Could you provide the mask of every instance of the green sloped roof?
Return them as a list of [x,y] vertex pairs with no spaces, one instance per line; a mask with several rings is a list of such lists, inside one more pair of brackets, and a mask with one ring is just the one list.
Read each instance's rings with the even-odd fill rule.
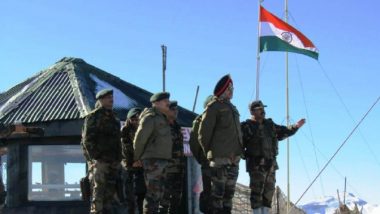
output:
[[[152,93],[127,82],[87,63],[83,60],[78,58],[69,58],[65,57],[49,68],[40,72],[34,76],[17,85],[5,92],[0,94],[0,123],[9,124],[16,122],[30,123],[54,121],[61,120],[70,120],[81,119],[92,110],[95,104],[95,95],[100,89],[112,87],[114,89],[115,109],[121,119],[125,119],[128,110],[134,106],[147,107],[151,105],[149,99]],[[188,110],[180,107],[178,121],[180,125],[190,127],[194,118],[196,115]]]

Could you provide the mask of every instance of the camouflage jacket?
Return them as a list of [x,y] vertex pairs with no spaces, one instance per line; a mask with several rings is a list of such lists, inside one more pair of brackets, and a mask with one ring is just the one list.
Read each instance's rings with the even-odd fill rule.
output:
[[235,106],[230,102],[221,100],[215,97],[207,106],[202,118],[199,129],[198,136],[199,142],[204,152],[207,157],[207,159],[212,160],[214,158],[234,158],[243,154],[242,138],[239,117],[239,113]]
[[87,115],[85,119],[82,131],[82,147],[84,151],[84,154],[87,160],[99,160],[107,162],[120,162],[121,160],[120,128],[120,122],[116,115],[112,110],[108,110],[103,108],[97,108]]
[[134,137],[137,130],[137,129],[127,122],[125,126],[124,125],[121,131],[122,155],[123,161],[126,167],[132,167],[134,161],[133,154],[134,156],[133,141]]
[[241,127],[243,134],[243,142],[247,159],[251,158],[251,160],[255,159],[253,164],[257,164],[260,160],[262,158],[269,160],[275,165],[275,160],[278,153],[278,141],[286,138],[293,135],[297,132],[298,128],[296,126],[292,126],[288,127],[275,124],[271,119],[265,119],[261,125],[259,123],[250,119],[249,119],[241,123]]
[[153,107],[144,109],[140,116],[140,122],[134,140],[134,160],[140,160],[154,158],[162,159],[166,159],[168,160],[172,158],[172,139],[170,126],[168,121],[165,115]]
[[175,121],[174,123],[170,125],[172,137],[173,146],[172,149],[172,158],[183,158],[184,156],[184,155],[183,136],[180,125]]

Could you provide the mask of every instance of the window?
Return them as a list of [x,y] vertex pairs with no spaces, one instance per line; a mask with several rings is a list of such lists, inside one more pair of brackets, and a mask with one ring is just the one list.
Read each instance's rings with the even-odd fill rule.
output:
[[0,168],[1,178],[4,186],[4,190],[6,191],[7,183],[7,156],[8,155],[4,154],[0,156],[1,161],[0,165],[1,164]]
[[37,145],[28,147],[28,162],[29,166],[28,175],[28,200],[33,201],[59,201],[80,200],[81,198],[80,186],[79,182],[81,178],[85,176],[86,172],[86,163],[81,149],[79,145]]

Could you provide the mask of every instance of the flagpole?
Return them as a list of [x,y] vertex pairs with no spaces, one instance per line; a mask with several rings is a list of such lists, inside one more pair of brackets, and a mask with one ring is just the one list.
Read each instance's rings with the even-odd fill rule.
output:
[[256,100],[259,100],[259,88],[260,70],[260,35],[261,31],[260,16],[260,12],[261,4],[263,0],[259,0],[258,3],[258,34],[257,39],[258,37],[257,46],[257,60],[256,77]]
[[[287,214],[289,214],[290,208],[290,145],[289,138],[287,138]],[[289,75],[288,56],[288,52],[287,50],[285,54],[286,64],[286,115],[287,125],[289,128],[290,123],[289,114]],[[288,0],[285,0],[285,22],[288,23]]]

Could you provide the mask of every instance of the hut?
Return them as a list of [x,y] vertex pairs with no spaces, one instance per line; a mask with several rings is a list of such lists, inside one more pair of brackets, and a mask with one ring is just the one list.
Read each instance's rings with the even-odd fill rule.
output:
[[[95,94],[100,90],[106,88],[114,88],[114,108],[120,119],[124,120],[129,109],[136,106],[145,107],[150,106],[149,98],[153,94],[87,63],[82,59],[65,57],[50,67],[29,78],[23,82],[0,94],[0,123],[7,125],[17,123],[21,123],[27,126],[35,126],[44,128],[45,133],[44,137],[26,134],[14,136],[8,139],[1,145],[7,152],[1,156],[4,181],[7,193],[6,202],[3,213],[68,213],[72,214],[79,213],[88,213],[89,207],[88,202],[82,201],[79,184],[79,179],[85,176],[87,166],[80,147],[81,131],[84,117],[93,109],[95,102]],[[180,107],[178,123],[183,127],[191,127],[192,122],[196,115],[190,111]]]

